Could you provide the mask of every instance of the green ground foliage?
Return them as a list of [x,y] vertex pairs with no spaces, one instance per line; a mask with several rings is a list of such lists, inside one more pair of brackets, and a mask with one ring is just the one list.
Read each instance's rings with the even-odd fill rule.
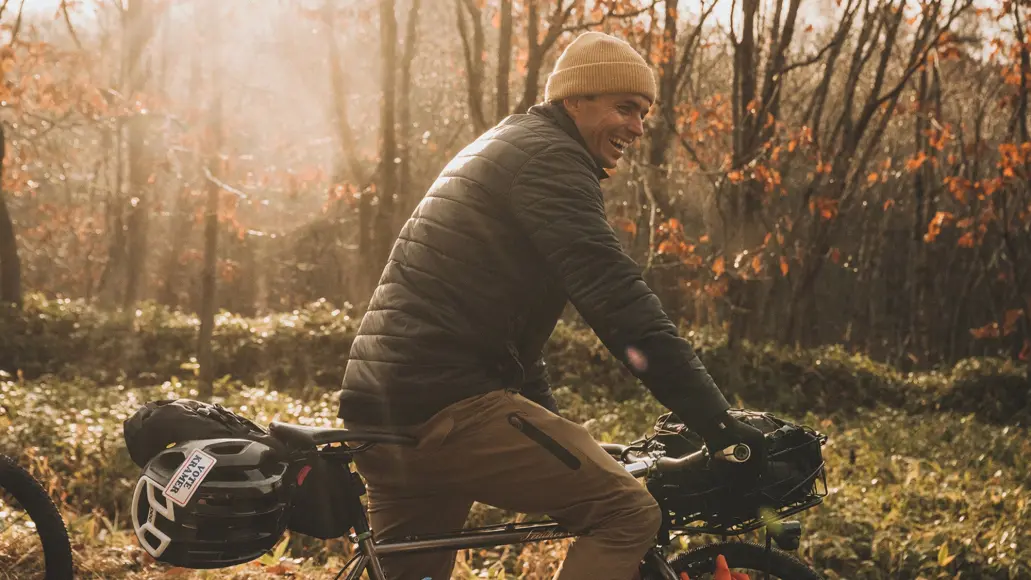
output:
[[[826,431],[829,493],[824,505],[801,515],[805,531],[800,553],[829,578],[1031,578],[1029,388],[1025,367],[1000,359],[969,359],[950,368],[920,373],[904,373],[835,347],[803,352],[769,345],[745,345],[737,372],[741,382],[729,384],[731,357],[719,335],[695,331],[690,338],[735,405],[767,410]],[[180,573],[154,563],[136,546],[127,518],[128,500],[138,472],[123,448],[121,424],[143,401],[197,395],[192,350],[197,320],[150,306],[126,316],[100,314],[80,303],[32,299],[23,313],[6,313],[0,321],[0,451],[14,455],[42,481],[62,508],[71,531],[82,578],[158,578]],[[222,379],[216,386],[218,401],[262,423],[277,420],[336,426],[336,390],[357,317],[319,302],[308,309],[258,320],[221,315],[215,338]],[[644,434],[662,409],[611,357],[589,331],[565,323],[556,330],[547,354],[564,416],[583,423],[602,441],[628,441]],[[218,572],[181,572],[187,578],[268,578],[288,574],[331,579],[350,551],[344,541],[325,542],[294,536],[261,561]],[[462,553],[457,574],[466,577],[495,577],[516,571],[545,574],[565,548],[559,543]],[[13,528],[0,521],[0,570],[11,565]],[[474,521],[496,521],[509,515],[480,507]],[[692,545],[712,538],[690,538]]]

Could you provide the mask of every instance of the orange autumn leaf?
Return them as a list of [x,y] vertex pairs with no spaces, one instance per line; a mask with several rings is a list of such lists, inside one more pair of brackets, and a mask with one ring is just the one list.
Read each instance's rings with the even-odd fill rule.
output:
[[883,205],[883,210],[886,211],[890,208],[895,205],[895,200],[893,199],[887,199]]
[[743,175],[741,171],[735,171],[737,170],[728,172],[727,176],[731,183],[738,183],[744,180]]
[[1031,359],[1031,339],[1025,339],[1023,347],[1018,356],[1019,360],[1026,361]]
[[922,151],[917,155],[911,159],[907,160],[905,166],[907,170],[912,171],[917,169],[921,167],[927,159],[927,155]]
[[637,232],[637,226],[634,221],[624,217],[620,217],[612,220],[612,225],[616,228],[629,234],[632,236],[636,236]]
[[724,274],[725,270],[725,261],[723,256],[720,256],[714,261],[712,266],[712,270],[715,274],[718,277]]
[[753,271],[757,274],[761,273],[762,267],[762,262],[760,256],[757,255],[752,258],[751,264]]
[[967,232],[961,236],[957,243],[959,247],[969,248],[973,248],[976,244],[975,243],[975,238],[973,232]]
[[810,213],[814,214],[818,211],[822,219],[827,220],[831,220],[838,216],[838,206],[839,200],[821,196],[814,199],[810,200],[809,207]]
[[835,264],[840,264],[841,260],[841,254],[840,249],[836,248],[832,248],[830,255],[831,259]]
[[941,232],[942,226],[950,221],[953,217],[951,213],[939,211],[931,221],[928,226],[928,230],[924,237],[924,241],[927,243],[933,242]]
[[1001,185],[1001,178],[996,177],[996,178],[987,179],[980,183],[978,185],[982,188],[985,195],[988,196],[992,195],[996,191],[998,190]]
[[875,172],[870,172],[867,178],[867,183],[870,184],[876,183],[879,177],[877,173]]
[[789,269],[789,264],[787,258],[782,255],[779,260],[780,264],[780,269],[783,276],[787,276]]
[[699,241],[701,243],[705,243],[709,242],[710,236],[707,234],[700,236]]
[[1000,335],[998,323],[992,322],[981,327],[969,330],[972,336],[977,339],[994,338]]

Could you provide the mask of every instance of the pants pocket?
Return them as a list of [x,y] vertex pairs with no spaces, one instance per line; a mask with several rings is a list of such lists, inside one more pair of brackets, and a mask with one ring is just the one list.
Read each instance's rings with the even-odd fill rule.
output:
[[568,467],[573,470],[578,470],[581,465],[579,458],[546,433],[541,430],[518,413],[510,413],[507,417],[508,423],[513,427],[557,458]]

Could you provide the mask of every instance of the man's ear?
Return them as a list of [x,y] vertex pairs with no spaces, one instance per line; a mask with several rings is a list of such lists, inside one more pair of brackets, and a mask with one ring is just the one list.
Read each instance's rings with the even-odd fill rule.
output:
[[579,96],[565,97],[562,101],[563,106],[570,115],[575,118],[578,113],[579,113],[583,103],[583,98]]

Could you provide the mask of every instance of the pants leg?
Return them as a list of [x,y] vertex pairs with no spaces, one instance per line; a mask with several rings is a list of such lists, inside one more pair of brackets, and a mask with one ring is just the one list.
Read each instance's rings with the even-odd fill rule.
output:
[[633,577],[645,552],[652,546],[661,523],[661,511],[649,492],[600,446],[583,427],[553,414],[517,394],[504,392],[486,409],[481,411],[481,418],[468,437],[454,435],[455,447],[449,455],[477,466],[462,488],[477,501],[518,512],[547,514],[572,531],[585,533],[572,546],[559,576],[560,580],[628,580]]
[[[645,488],[599,446],[582,426],[564,419],[513,392],[497,391],[453,404],[418,429],[420,440],[418,447],[377,446],[375,455],[360,454],[356,459],[360,473],[369,481],[370,510],[381,510],[372,518],[378,538],[385,539],[379,527],[388,526],[394,538],[421,531],[444,531],[461,527],[453,523],[466,515],[472,500],[513,511],[549,515],[571,531],[583,534],[572,546],[560,574],[560,580],[628,580],[633,577],[644,554],[653,545],[661,520],[660,508]],[[425,576],[408,576],[409,568],[399,569],[396,576],[391,568],[390,577],[420,580]],[[421,503],[424,516],[410,517],[412,503]],[[453,555],[449,555],[447,567],[450,572]]]
[[[425,461],[432,458],[433,452],[450,428],[450,417],[446,414],[437,417],[412,431],[421,441],[414,449],[388,445],[378,445],[354,457],[359,472],[367,482],[369,519],[376,540],[398,540],[411,535],[447,532],[461,529],[466,521],[473,502],[467,498],[448,493],[440,484],[428,481],[425,476]],[[429,552],[421,554],[380,556],[385,575],[391,580],[446,580],[450,578],[457,554],[453,552]]]
[[[397,540],[409,535],[436,533],[462,529],[473,502],[460,499],[425,498],[396,500],[375,498],[370,494],[370,515],[370,522],[378,540]],[[428,577],[434,580],[448,580],[455,564],[456,552],[429,552],[420,554],[384,556],[380,558],[385,575],[392,580],[421,580]]]

